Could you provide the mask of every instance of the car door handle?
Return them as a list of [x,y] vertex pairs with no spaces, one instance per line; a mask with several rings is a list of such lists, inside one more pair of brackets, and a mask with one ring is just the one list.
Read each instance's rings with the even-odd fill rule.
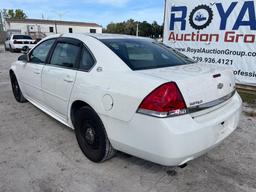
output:
[[64,77],[64,81],[68,83],[70,83],[74,82],[74,80],[68,77],[66,77],[65,79]]

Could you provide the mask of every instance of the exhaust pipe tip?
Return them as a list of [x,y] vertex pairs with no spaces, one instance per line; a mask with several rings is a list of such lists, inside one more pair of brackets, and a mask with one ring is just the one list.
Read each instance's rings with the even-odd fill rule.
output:
[[182,169],[186,167],[187,167],[187,163],[184,163],[184,164],[177,166]]

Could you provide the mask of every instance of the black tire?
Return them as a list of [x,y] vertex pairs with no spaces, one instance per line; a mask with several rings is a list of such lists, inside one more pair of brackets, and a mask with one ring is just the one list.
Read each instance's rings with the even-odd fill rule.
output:
[[86,157],[92,161],[97,163],[102,162],[109,159],[115,155],[115,151],[108,139],[104,126],[101,120],[95,111],[91,108],[87,106],[85,106],[81,108],[75,113],[75,132],[76,136],[79,146]]
[[12,88],[13,94],[17,102],[22,103],[28,102],[27,101],[23,95],[20,89],[16,76],[13,74],[10,75]]
[[9,50],[10,52],[14,52],[14,50],[12,48],[10,44],[9,46]]

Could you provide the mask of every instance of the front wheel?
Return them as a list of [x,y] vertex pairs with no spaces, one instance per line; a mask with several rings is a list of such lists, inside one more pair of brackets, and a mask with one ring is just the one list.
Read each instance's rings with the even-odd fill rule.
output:
[[11,77],[11,82],[13,94],[17,102],[22,103],[28,102],[27,101],[23,95],[20,89],[16,76],[13,74],[11,74],[10,79]]
[[82,151],[88,159],[89,159],[94,162],[102,162],[114,156],[115,152],[115,151],[112,146],[108,139],[104,126],[101,120],[95,111],[91,108],[87,106],[85,106],[81,108],[75,113],[75,132],[78,143]]

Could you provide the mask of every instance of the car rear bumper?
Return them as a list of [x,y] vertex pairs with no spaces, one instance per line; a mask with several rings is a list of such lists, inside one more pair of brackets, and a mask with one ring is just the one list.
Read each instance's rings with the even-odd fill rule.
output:
[[125,126],[122,122],[118,121],[112,124],[112,128],[109,127],[108,134],[113,147],[119,150],[150,161],[163,165],[170,166],[175,166],[183,164],[198,157],[207,152],[219,144],[235,130],[238,125],[241,112],[241,106],[242,102],[240,97],[237,92],[232,98],[219,108],[206,114],[198,115],[194,118],[191,114],[172,118],[156,118],[140,114],[135,114],[129,125]]

